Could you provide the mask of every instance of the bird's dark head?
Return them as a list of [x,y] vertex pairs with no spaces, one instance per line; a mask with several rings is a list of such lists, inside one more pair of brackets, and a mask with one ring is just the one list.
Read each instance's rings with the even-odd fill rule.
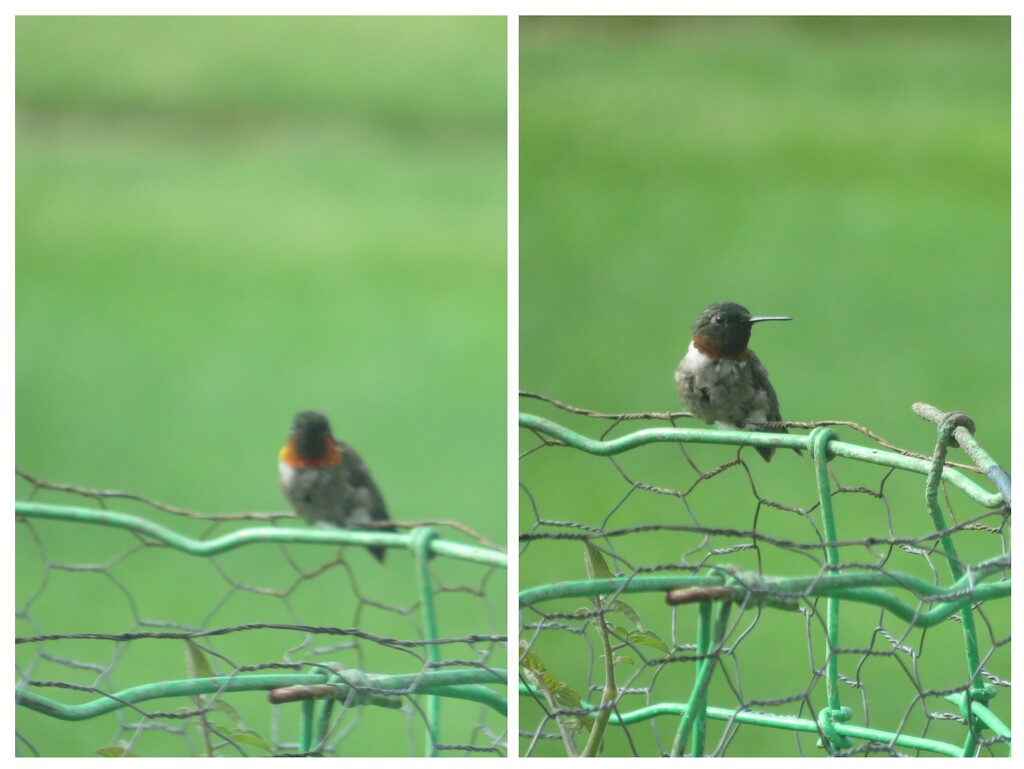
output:
[[693,343],[703,353],[711,358],[742,359],[746,353],[753,323],[771,320],[791,320],[791,318],[774,316],[753,317],[747,309],[741,305],[730,302],[712,304],[701,312],[692,330]]
[[305,411],[297,414],[294,419],[290,441],[299,457],[312,459],[321,457],[325,452],[327,447],[333,446],[333,440],[328,420],[322,413],[313,411]]

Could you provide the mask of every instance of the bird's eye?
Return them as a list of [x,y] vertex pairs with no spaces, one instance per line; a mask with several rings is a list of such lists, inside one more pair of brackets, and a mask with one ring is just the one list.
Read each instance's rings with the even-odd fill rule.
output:
[[726,324],[726,320],[725,315],[719,314],[713,317],[713,323],[718,326],[722,326]]

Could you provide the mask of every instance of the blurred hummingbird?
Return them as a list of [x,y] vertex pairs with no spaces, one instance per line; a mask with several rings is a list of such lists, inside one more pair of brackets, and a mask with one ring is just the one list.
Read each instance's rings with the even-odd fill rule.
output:
[[[753,323],[792,320],[788,317],[753,317],[745,307],[735,303],[726,302],[713,304],[701,312],[692,330],[692,340],[675,373],[674,380],[680,397],[692,414],[723,429],[749,429],[781,420],[778,397],[759,358],[748,346]],[[755,447],[766,462],[770,461],[775,451],[774,447]],[[789,433],[785,427],[763,428],[773,432]]]
[[[295,416],[290,436],[279,454],[279,479],[284,494],[296,513],[308,523],[315,524],[324,523],[343,528],[360,528],[360,524],[389,520],[382,496],[369,471],[359,455],[348,445],[332,436],[327,418],[319,412],[305,411]],[[386,549],[377,545],[368,548],[379,562],[384,563]],[[377,528],[373,530],[395,531],[393,527]]]

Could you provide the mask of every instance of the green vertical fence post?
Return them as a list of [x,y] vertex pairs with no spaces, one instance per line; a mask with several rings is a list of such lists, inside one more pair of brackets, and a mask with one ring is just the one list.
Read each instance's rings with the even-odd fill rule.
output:
[[313,728],[315,717],[315,702],[311,700],[301,702],[301,713],[300,732],[299,749],[300,753],[305,754],[310,752],[312,746],[313,734]]
[[[839,640],[839,628],[840,598],[830,595],[826,600],[826,689],[828,704],[819,716],[819,721],[822,725],[823,739],[819,742],[831,754],[838,748],[849,747],[850,741],[832,728],[833,723],[847,721],[853,712],[842,707],[839,699],[838,678],[838,656],[835,650]],[[839,567],[839,552],[836,546],[837,534],[832,504],[831,488],[828,471],[829,453],[829,442],[838,439],[838,435],[830,428],[817,428],[810,433],[809,441],[814,463],[816,480],[824,530],[826,560],[830,572]]]
[[318,750],[322,750],[324,744],[329,730],[331,716],[333,712],[335,702],[332,698],[328,698],[321,703],[320,714],[317,720],[315,731],[315,744]]
[[[964,566],[958,555],[938,500],[938,489],[942,476],[948,447],[956,442],[952,436],[956,428],[963,427],[972,433],[974,429],[973,421],[965,414],[958,412],[942,414],[931,468],[927,478],[925,496],[926,505],[948,561],[951,574],[955,582],[965,575]],[[993,689],[986,687],[980,679],[980,658],[971,600],[967,598],[960,602],[961,625],[963,630],[969,678],[968,688],[961,699],[961,712],[968,728],[968,735],[963,748],[965,756],[973,756],[977,748],[978,737],[977,728],[978,721],[973,717],[972,702],[987,703],[994,693]]]
[[[431,555],[430,543],[438,534],[426,526],[412,530],[412,548],[428,640],[435,640],[439,638],[439,634],[429,567]],[[440,709],[440,699],[435,695],[428,695],[426,699],[426,712],[427,732],[426,755],[431,758],[437,754],[436,747],[439,741]],[[429,663],[436,664],[440,662],[440,647],[436,644],[430,644],[426,648]]]
[[[696,652],[698,656],[703,657],[698,664],[698,671],[711,664],[711,659],[705,655],[710,654],[711,646],[712,616],[712,604],[709,600],[699,603]],[[705,688],[695,705],[697,710],[695,715],[691,743],[691,756],[696,757],[703,756],[706,738],[707,715],[706,711],[707,701],[707,692]]]
[[[315,725],[314,736],[315,744],[318,749],[322,749],[327,737],[329,730],[331,718],[335,703],[335,698],[327,698],[321,703],[320,714]],[[328,677],[327,683],[336,683],[341,679],[336,672]],[[352,694],[350,691],[349,695],[351,698]]]
[[[700,717],[700,729],[704,729],[706,718],[707,691],[717,658],[717,653],[723,641],[732,604],[728,601],[721,601],[719,606],[706,656],[702,665],[697,668],[696,678],[691,696],[681,719],[673,745],[671,755],[675,757],[681,756],[688,736]],[[711,612],[711,602],[702,602],[699,621],[707,625]],[[694,744],[702,743],[704,738],[694,736]],[[705,632],[698,629],[699,636]]]

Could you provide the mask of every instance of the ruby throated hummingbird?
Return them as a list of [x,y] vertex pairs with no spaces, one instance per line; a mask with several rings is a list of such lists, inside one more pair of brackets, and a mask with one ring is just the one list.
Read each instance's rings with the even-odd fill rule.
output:
[[[332,525],[343,528],[360,528],[362,524],[389,520],[382,496],[367,467],[354,449],[332,436],[328,420],[322,413],[309,411],[296,414],[291,434],[279,454],[279,474],[282,491],[297,514],[308,523]],[[383,563],[386,551],[384,547],[370,546],[369,550],[377,560]],[[382,527],[386,531],[394,531],[393,527]]]
[[[692,340],[675,373],[674,381],[681,399],[693,415],[723,429],[755,429],[767,422],[781,422],[778,397],[759,358],[748,346],[753,324],[758,322],[792,320],[787,317],[752,317],[747,308],[735,303],[715,303],[702,311],[692,330]],[[765,461],[770,461],[775,450],[771,447],[755,447]],[[764,428],[773,432],[789,433],[785,427]]]

